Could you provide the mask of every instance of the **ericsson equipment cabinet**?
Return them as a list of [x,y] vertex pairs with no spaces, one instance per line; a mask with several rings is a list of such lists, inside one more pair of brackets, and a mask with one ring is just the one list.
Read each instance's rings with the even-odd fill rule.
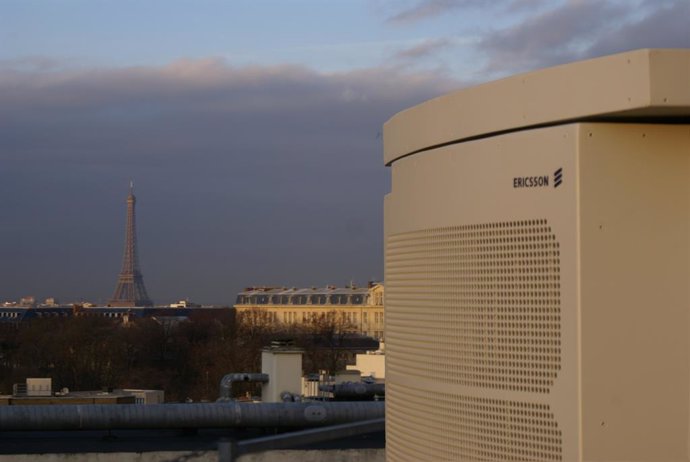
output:
[[451,93],[396,114],[384,127],[384,157],[392,172],[392,191],[385,197],[385,243],[387,386],[387,460],[664,462],[690,461],[690,49],[635,51],[546,69]]

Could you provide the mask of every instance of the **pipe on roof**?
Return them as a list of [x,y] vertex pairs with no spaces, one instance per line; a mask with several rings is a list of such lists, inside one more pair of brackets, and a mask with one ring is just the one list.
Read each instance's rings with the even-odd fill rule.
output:
[[228,401],[232,399],[231,394],[231,388],[233,383],[238,382],[245,382],[266,383],[270,380],[268,374],[258,373],[232,373],[226,375],[221,379],[219,397],[218,401]]
[[312,427],[375,419],[384,417],[384,402],[333,402],[251,403],[233,402],[227,403],[155,404],[83,405],[46,405],[0,406],[0,431],[59,431],[82,430],[144,429],[226,428],[235,427]]
[[372,398],[375,396],[385,396],[385,384],[381,383],[346,382],[333,385],[329,384],[319,385],[319,390],[322,391],[333,393],[334,398],[338,399],[347,398],[357,398],[361,399],[368,398]]

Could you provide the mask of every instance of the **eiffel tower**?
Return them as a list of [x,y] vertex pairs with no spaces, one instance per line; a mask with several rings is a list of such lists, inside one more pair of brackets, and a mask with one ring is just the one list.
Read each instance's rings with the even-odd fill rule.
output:
[[131,307],[142,306],[152,306],[153,302],[149,299],[139,267],[136,241],[135,208],[136,199],[133,192],[133,182],[130,182],[130,190],[127,199],[127,221],[124,254],[121,272],[120,272],[117,285],[112,299],[108,302],[109,306]]

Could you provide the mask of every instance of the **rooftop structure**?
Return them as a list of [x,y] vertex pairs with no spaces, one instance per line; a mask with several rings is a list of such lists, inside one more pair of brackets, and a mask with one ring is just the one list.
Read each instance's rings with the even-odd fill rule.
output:
[[[47,460],[37,453],[70,453],[69,460],[91,460],[112,449],[106,443],[117,437],[119,451],[132,451],[127,435],[147,445],[137,447],[139,454],[121,452],[113,455],[112,460],[136,460],[187,459],[231,461],[244,459],[237,456],[250,453],[322,443],[321,449],[342,446],[337,441],[347,437],[346,448],[360,447],[356,437],[360,435],[371,435],[367,448],[378,449],[362,456],[327,450],[321,455],[311,450],[308,460],[383,460],[384,407],[382,402],[347,402],[303,401],[301,394],[301,352],[289,340],[273,341],[262,353],[262,373],[229,373],[221,379],[219,400],[215,403],[161,404],[163,396],[155,390],[115,390],[111,392],[91,392],[75,393],[65,389],[58,393],[51,393],[50,379],[28,379],[20,397],[0,397],[0,454],[32,454],[27,460]],[[234,382],[256,382],[262,385],[262,402],[232,401],[232,386]],[[367,384],[358,384],[365,389],[352,389],[353,383],[337,385],[333,395],[354,396],[359,401],[366,400]],[[303,455],[270,454],[266,460],[302,460]],[[83,436],[98,431],[107,432],[107,436],[95,443],[82,440]],[[190,444],[178,447],[176,453],[161,454],[161,448],[170,451],[182,440],[187,440]],[[153,434],[141,434],[145,431],[167,431],[167,442]],[[79,444],[67,444],[71,432],[79,433]],[[295,430],[266,437],[269,429],[274,433]],[[265,430],[260,434],[248,433],[257,428]],[[223,433],[208,433],[221,428]],[[383,389],[380,385],[376,390],[383,395]],[[153,405],[139,407],[136,403]],[[15,406],[28,403],[34,406]],[[54,404],[62,405],[56,411]],[[104,404],[121,404],[112,407]],[[151,445],[157,438],[159,444]],[[33,444],[26,444],[28,438]]]
[[358,371],[362,377],[370,378],[376,381],[381,381],[385,380],[385,346],[384,342],[380,342],[379,349],[374,351],[368,351],[363,354],[357,354],[355,358],[356,362],[354,365],[347,365],[347,370],[351,370]]

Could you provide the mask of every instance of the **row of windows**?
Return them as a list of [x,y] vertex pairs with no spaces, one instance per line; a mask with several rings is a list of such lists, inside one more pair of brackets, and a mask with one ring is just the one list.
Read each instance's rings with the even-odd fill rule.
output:
[[[117,318],[122,317],[127,313],[121,312],[103,312],[97,313],[82,312],[74,315],[81,316],[99,316],[113,318]],[[63,312],[38,312],[34,315],[39,318],[48,317],[68,317],[73,313]]]
[[304,294],[288,295],[255,294],[253,295],[238,295],[236,304],[245,304],[260,305],[264,304],[287,305],[360,305],[365,304],[366,296],[362,294],[356,294],[352,295],[344,294],[334,294],[330,295],[322,294],[316,294],[308,295]]
[[[272,322],[295,323],[299,321],[303,322],[307,322],[313,319],[324,319],[330,313],[304,311],[300,312],[290,311],[282,311],[278,312],[268,311],[261,314]],[[370,313],[364,312],[361,315],[361,321],[367,325],[370,321],[377,325],[383,325],[384,321],[384,313],[375,313],[370,317]],[[359,312],[339,312],[340,319],[350,323],[359,324]]]
[[[280,320],[285,323],[294,323],[300,320],[303,322],[307,322],[313,319],[324,319],[327,315],[326,313],[310,312],[301,312],[301,318],[299,312],[286,312],[280,312]],[[359,314],[356,312],[342,312],[338,313],[339,317],[346,322],[355,324],[359,322]],[[363,313],[362,318],[363,323],[368,321],[368,313]],[[270,314],[274,320],[278,319],[278,313],[275,312]]]

